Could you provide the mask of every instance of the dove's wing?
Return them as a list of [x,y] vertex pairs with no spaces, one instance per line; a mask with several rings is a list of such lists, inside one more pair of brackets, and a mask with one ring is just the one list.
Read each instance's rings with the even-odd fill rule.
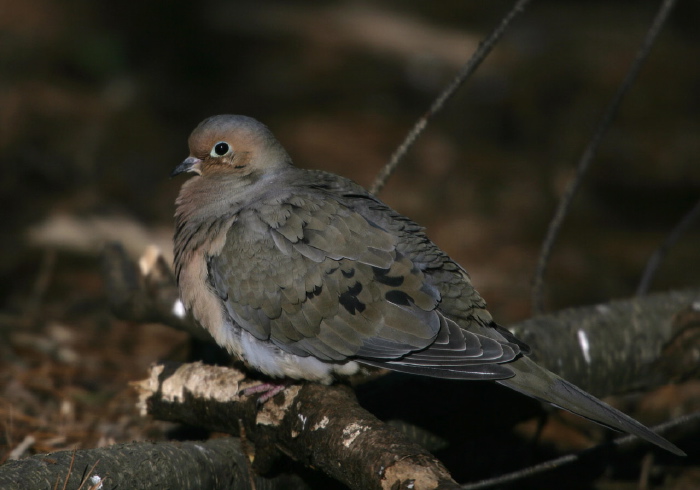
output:
[[426,282],[436,289],[440,296],[439,312],[451,320],[455,321],[462,329],[503,342],[517,345],[521,353],[530,353],[529,346],[515,337],[512,333],[495,323],[486,307],[486,303],[474,287],[467,272],[429,239],[421,226],[389,207],[353,181],[323,171],[312,171],[315,181],[329,188],[339,196],[347,206],[397,237],[397,251],[411,260],[413,264],[423,272]]
[[[513,375],[508,368],[499,364],[514,359],[520,351],[516,344],[463,330],[438,310],[442,293],[431,282],[420,264],[402,252],[401,239],[390,226],[369,219],[350,207],[346,201],[360,196],[339,195],[319,184],[298,188],[284,196],[264,199],[241,211],[228,233],[221,253],[209,259],[209,277],[232,320],[261,341],[270,341],[286,352],[302,356],[311,355],[325,361],[343,361],[351,359],[400,371],[452,378],[502,379]],[[398,227],[393,216],[387,215],[382,219]]]

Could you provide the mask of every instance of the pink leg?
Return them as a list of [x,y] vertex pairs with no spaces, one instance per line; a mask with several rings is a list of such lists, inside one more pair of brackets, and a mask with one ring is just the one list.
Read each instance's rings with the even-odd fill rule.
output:
[[240,391],[240,394],[244,396],[249,396],[260,393],[260,395],[257,400],[257,405],[262,405],[277,394],[285,389],[289,384],[284,382],[280,383],[261,382],[260,384],[254,385],[246,388]]

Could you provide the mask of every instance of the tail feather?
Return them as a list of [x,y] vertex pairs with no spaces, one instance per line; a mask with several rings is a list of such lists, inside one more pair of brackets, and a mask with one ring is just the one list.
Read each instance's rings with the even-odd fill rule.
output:
[[531,397],[544,401],[613,429],[633,434],[660,447],[680,456],[685,456],[685,453],[672,443],[652,431],[639,422],[601,401],[595,397],[536,364],[525,356],[507,365],[515,372],[515,376],[496,381],[501,384]]

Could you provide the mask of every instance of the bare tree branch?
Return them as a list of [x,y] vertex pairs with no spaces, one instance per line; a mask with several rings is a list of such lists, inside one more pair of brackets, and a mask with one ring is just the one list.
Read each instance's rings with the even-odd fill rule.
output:
[[[513,333],[532,347],[532,359],[596,396],[604,396],[636,390],[644,390],[697,375],[697,362],[692,355],[700,343],[694,335],[698,330],[700,289],[655,294],[644,297],[615,301],[597,305],[565,309],[552,314],[535,317],[508,327]],[[679,337],[683,342],[674,342]]]
[[[282,394],[259,407],[254,399],[240,395],[241,389],[257,383],[235,369],[193,364],[166,363],[153,366],[150,378],[135,384],[140,392],[140,405],[143,410],[157,418],[202,426],[211,430],[238,433],[242,426],[250,443],[243,446],[238,439],[228,438],[192,443],[139,443],[115,445],[106,448],[45,454],[0,466],[0,488],[17,489],[48,488],[53,481],[65,481],[70,488],[103,482],[110,487],[139,488],[211,488],[271,490],[310,488],[302,479],[291,475],[279,475],[269,478],[257,475],[271,468],[279,456],[286,455],[303,464],[323,471],[352,488],[425,488],[458,489],[441,464],[421,448],[359,407],[350,390],[342,386],[328,387],[314,384],[289,386]],[[603,445],[573,456],[566,456],[496,478],[462,486],[468,489],[484,488],[532,477],[570,463],[584,464],[591,458],[611,458],[611,448]],[[700,415],[694,414],[654,428],[661,433],[669,433],[674,439],[697,432]],[[632,436],[625,436],[614,441],[614,447],[625,452],[637,449],[644,443]],[[254,472],[250,473],[249,458],[253,461]]]
[[253,477],[257,490],[288,489],[300,490],[309,488],[300,478],[288,475],[280,475],[274,478],[265,478],[249,473],[247,455],[242,451],[240,441],[234,438],[220,438],[207,441],[174,443],[170,442],[143,442],[113,445],[103,448],[42,454],[0,466],[0,488],[11,490],[55,489],[55,481],[65,482],[68,489],[87,488],[97,488],[98,483],[104,483],[103,488],[148,489],[157,488],[242,490],[251,488],[248,480]]
[[101,258],[102,271],[111,308],[116,316],[124,320],[140,322],[158,322],[189,333],[195,338],[214,343],[213,337],[187,314],[180,302],[178,289],[172,270],[156,247],[149,247],[140,259],[138,265],[133,262],[121,244],[113,242],[105,245]]
[[657,269],[669,251],[680,239],[700,216],[700,200],[698,200],[667,237],[657,250],[651,256],[645,268],[636,293],[639,296],[645,295],[648,291]]
[[479,46],[477,50],[467,62],[452,81],[439,95],[424,115],[417,121],[404,140],[393,154],[390,160],[380,171],[369,190],[374,194],[379,193],[382,189],[391,175],[396,169],[399,163],[428,124],[429,119],[433,117],[454,94],[457,90],[475,71],[500,39],[513,19],[524,10],[530,0],[518,0],[510,11],[506,14],[493,32]]
[[569,181],[553,218],[549,225],[542,247],[533,279],[532,300],[533,314],[541,314],[544,310],[544,275],[552,252],[553,246],[576,193],[605,135],[610,127],[624,97],[635,81],[674,5],[677,0],[664,0],[650,26],[630,68],[612,100],[606,108],[594,134],[588,144],[577,165],[574,177]]
[[[507,474],[473,483],[462,485],[461,490],[478,490],[523,480],[572,464],[583,462],[590,457],[607,449],[602,446],[598,446],[578,454],[570,454]],[[652,429],[656,432],[663,435],[681,430],[685,432],[697,432],[700,428],[700,411],[659,425]],[[618,448],[630,448],[637,445],[644,444],[638,437],[627,435],[615,439],[611,444]]]
[[203,365],[199,363],[183,365],[168,363],[154,366],[148,379],[138,383],[141,410],[159,419],[192,424],[216,431],[238,434],[241,425],[245,430],[246,436],[254,445],[253,467],[264,473],[282,453],[303,464],[320,470],[353,489],[415,488],[420,489],[454,489],[459,488],[442,464],[425,449],[411,441],[397,430],[385,424],[358,405],[351,389],[341,386],[324,386],[316,384],[291,385],[260,407],[253,397],[240,396],[239,391],[257,383],[235,369]]

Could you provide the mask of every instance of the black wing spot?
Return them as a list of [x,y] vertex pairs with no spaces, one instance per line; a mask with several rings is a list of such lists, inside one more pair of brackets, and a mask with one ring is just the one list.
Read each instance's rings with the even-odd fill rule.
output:
[[412,297],[406,293],[402,291],[398,290],[392,290],[385,293],[385,299],[390,302],[397,305],[404,306],[410,306],[414,301]]
[[313,290],[311,291],[306,291],[306,295],[307,299],[311,299],[316,296],[320,295],[322,291],[322,286],[315,286]]
[[342,275],[346,278],[352,278],[355,274],[355,269],[353,268],[349,269],[351,270],[346,271],[341,269]]
[[[211,257],[208,258],[206,263],[207,267],[207,274],[208,272],[207,280],[210,285],[219,298],[224,302],[228,301],[229,296],[228,291],[221,290],[215,286],[214,281],[215,281],[213,272],[212,267],[213,269],[213,262]],[[179,277],[179,270],[178,275]]]
[[362,290],[362,283],[356,282],[353,286],[339,296],[339,302],[349,313],[354,315],[356,311],[361,313],[366,309],[366,305],[359,300],[357,296]]
[[382,284],[392,287],[398,287],[402,285],[404,281],[404,276],[388,276],[389,269],[382,269],[373,267],[374,277],[376,281]]

